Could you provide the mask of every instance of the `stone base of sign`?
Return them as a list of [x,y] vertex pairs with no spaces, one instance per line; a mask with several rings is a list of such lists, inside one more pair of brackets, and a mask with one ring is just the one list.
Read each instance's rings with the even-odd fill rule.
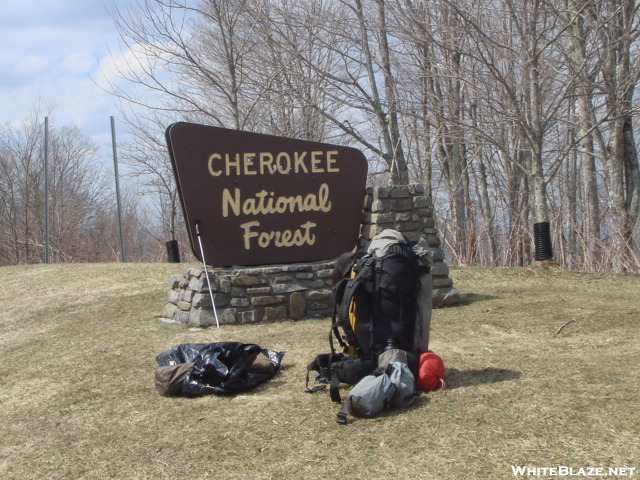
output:
[[[331,302],[332,276],[335,260],[330,261],[254,267],[214,268],[208,271],[219,324],[234,324],[261,323],[308,318],[322,318],[331,316],[333,307]],[[424,237],[433,253],[433,267],[434,307],[452,306],[459,302],[459,293],[453,286],[436,231],[432,205],[421,185],[405,186],[368,188],[365,200],[362,225],[358,248],[365,249],[376,234],[387,228],[398,230],[411,240],[420,237]],[[195,327],[206,327],[216,324],[206,277],[202,267],[186,266],[181,275],[170,276],[168,301],[162,313],[163,318]]]
[[[273,265],[264,267],[242,268],[216,268],[208,271],[219,324],[239,324],[273,322],[289,319],[298,320],[305,318],[321,318],[330,316],[332,311],[331,298],[331,278],[335,261],[303,264]],[[216,324],[206,277],[202,267],[185,267],[182,274],[171,276],[169,282],[169,303],[165,306],[162,317],[198,328]]]

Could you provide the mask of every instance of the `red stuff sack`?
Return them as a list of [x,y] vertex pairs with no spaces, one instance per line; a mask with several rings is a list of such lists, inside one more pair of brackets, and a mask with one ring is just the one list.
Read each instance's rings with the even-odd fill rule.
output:
[[418,373],[416,381],[416,390],[422,391],[439,390],[446,388],[446,384],[444,380],[445,368],[443,361],[438,355],[431,351],[428,351],[420,354],[419,360]]

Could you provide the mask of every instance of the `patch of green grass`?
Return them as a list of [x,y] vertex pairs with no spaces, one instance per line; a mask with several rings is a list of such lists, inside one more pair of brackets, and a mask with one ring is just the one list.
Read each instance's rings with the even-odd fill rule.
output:
[[[637,330],[640,319],[640,276],[572,273],[556,268],[550,270],[454,268],[450,273],[462,296],[461,307],[434,310],[430,347],[442,356],[447,367],[447,390],[419,395],[411,408],[386,412],[378,417],[339,426],[335,422],[336,407],[325,392],[304,394],[306,366],[317,354],[328,351],[328,319],[194,330],[157,320],[167,298],[167,279],[182,267],[165,264],[75,264],[2,268],[5,298],[0,316],[0,479],[82,478],[91,479],[315,479],[352,478],[514,479],[510,466],[640,467],[637,440],[640,424],[636,401],[640,399]],[[153,382],[156,354],[180,343],[226,341],[254,343],[286,353],[280,374],[256,390],[232,397],[166,398],[157,394]]]

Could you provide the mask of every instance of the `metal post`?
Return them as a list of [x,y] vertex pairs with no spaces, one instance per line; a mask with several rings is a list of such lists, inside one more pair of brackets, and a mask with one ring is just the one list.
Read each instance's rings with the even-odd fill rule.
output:
[[122,217],[120,197],[119,180],[117,156],[115,126],[114,117],[110,116],[111,125],[112,143],[115,178],[116,197],[117,203],[118,216],[120,239],[121,262],[126,262],[124,239],[122,221]]
[[49,151],[49,126],[48,117],[45,117],[44,130],[44,183],[45,190],[44,194],[45,198],[44,200],[45,206],[44,218],[45,234],[45,247],[44,258],[45,264],[50,264],[50,258],[49,215],[49,184],[48,173]]

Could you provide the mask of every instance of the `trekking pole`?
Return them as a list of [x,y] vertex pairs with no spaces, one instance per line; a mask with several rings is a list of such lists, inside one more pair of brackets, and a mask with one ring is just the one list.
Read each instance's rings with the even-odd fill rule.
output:
[[208,288],[212,305],[214,315],[216,323],[216,327],[218,328],[220,327],[214,301],[214,298],[209,278],[207,270],[201,238],[201,234],[199,226],[200,226],[200,222],[196,220],[195,228],[201,255],[205,274],[207,280]]

